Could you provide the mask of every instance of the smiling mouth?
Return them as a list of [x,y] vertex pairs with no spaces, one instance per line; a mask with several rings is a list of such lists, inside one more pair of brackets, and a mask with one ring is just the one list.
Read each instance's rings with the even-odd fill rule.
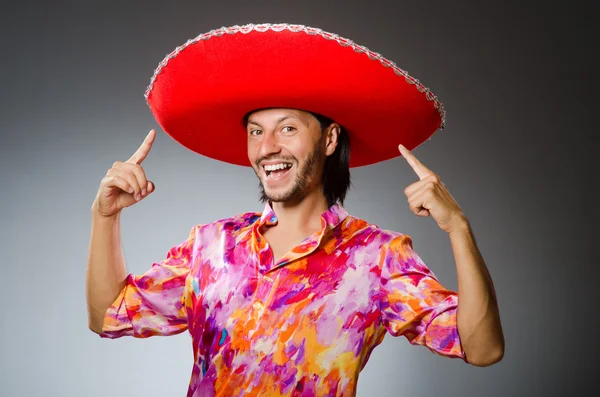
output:
[[283,176],[292,168],[293,164],[289,163],[281,163],[274,165],[267,165],[263,166],[264,171],[267,178],[269,179],[274,178],[272,179],[277,179]]

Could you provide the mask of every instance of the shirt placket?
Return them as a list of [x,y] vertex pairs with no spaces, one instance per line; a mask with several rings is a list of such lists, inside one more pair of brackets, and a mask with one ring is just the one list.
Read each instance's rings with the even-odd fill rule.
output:
[[279,273],[273,277],[264,276],[258,279],[257,291],[266,291],[265,295],[261,294],[260,292],[254,295],[252,306],[255,315],[257,328],[260,327],[262,317],[264,316],[266,308],[270,306],[273,301],[280,282]]
[[257,261],[255,265],[256,269],[256,276],[259,281],[262,281],[263,279],[268,282],[273,282],[273,278],[267,275],[267,273],[272,266],[273,260],[273,256],[272,251],[268,245],[266,239],[261,235],[260,230],[260,225],[256,225],[253,230],[255,247],[254,248],[254,252],[256,252]]
[[263,318],[267,309],[273,301],[280,281],[279,273],[272,273],[268,274],[272,268],[273,258],[272,251],[268,246],[265,239],[260,234],[255,228],[255,241],[257,245],[256,282],[256,289],[253,295],[250,314],[254,321],[255,327],[255,331],[260,329]]

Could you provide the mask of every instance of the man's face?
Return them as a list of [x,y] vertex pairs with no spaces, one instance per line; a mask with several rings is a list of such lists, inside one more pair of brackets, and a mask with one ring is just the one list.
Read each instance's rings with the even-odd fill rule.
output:
[[[249,116],[247,125],[248,155],[251,164],[261,184],[265,198],[273,202],[280,202],[300,200],[320,185],[323,166],[327,155],[335,149],[335,144],[331,145],[326,134],[322,133],[319,121],[310,113],[298,110],[288,109],[267,109],[254,112]],[[333,146],[332,151],[328,146]]]

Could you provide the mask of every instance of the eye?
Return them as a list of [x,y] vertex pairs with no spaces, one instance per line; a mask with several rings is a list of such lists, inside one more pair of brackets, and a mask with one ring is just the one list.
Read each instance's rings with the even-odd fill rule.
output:
[[249,135],[254,136],[256,136],[262,133],[262,131],[258,129],[254,129],[249,131]]
[[284,126],[282,129],[283,132],[293,132],[297,129],[295,127],[289,126]]

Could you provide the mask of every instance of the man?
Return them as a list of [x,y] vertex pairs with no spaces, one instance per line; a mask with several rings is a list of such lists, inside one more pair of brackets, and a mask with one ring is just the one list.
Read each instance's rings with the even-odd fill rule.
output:
[[[359,373],[386,333],[405,336],[411,343],[428,347],[432,352],[480,366],[492,365],[503,357],[504,342],[493,285],[467,219],[442,182],[403,145],[396,147],[420,179],[405,189],[410,209],[418,216],[431,216],[450,237],[458,274],[458,294],[443,287],[413,249],[409,235],[385,230],[348,214],[342,205],[349,185],[349,164],[372,163],[390,155],[350,146],[350,142],[370,142],[361,118],[348,113],[344,95],[322,99],[343,88],[343,79],[322,64],[312,74],[305,70],[316,63],[314,59],[290,66],[288,61],[277,66],[282,75],[264,73],[262,57],[304,46],[324,64],[347,56],[356,68],[365,58],[363,48],[344,49],[304,34],[311,30],[288,25],[252,25],[224,29],[232,35],[223,39],[227,50],[211,47],[224,32],[202,38],[203,47],[182,48],[158,69],[146,94],[152,109],[165,131],[188,148],[221,160],[240,164],[240,141],[244,142],[246,160],[258,176],[265,208],[262,213],[248,213],[193,227],[187,239],[169,251],[167,257],[140,276],[128,275],[120,246],[120,212],[155,191],[141,165],[154,143],[154,129],[128,161],[115,163],[101,183],[92,208],[92,232],[88,265],[87,292],[90,329],[104,337],[171,335],[188,330],[192,337],[194,363],[188,396],[354,396]],[[385,100],[405,100],[414,105],[400,119],[413,124],[410,130],[419,141],[430,135],[425,126],[442,123],[440,112],[430,113],[431,99],[398,94],[394,85]],[[206,52],[247,60],[251,57],[262,59],[249,68],[252,79],[224,69],[227,64],[241,64],[235,59],[218,59],[212,67]],[[307,73],[315,77],[318,69],[336,89],[315,96],[312,88],[294,81]],[[256,96],[228,97],[219,91],[236,79],[235,89]],[[395,120],[397,109],[388,114],[379,104],[363,114]],[[398,77],[373,68],[376,82],[388,78],[396,85]],[[227,125],[227,113],[246,128],[244,140],[238,124]],[[209,84],[219,87],[201,99]],[[191,129],[200,122],[202,131],[192,136]],[[278,55],[268,59],[275,64],[286,58]],[[415,89],[402,80],[402,89]],[[282,90],[282,84],[289,84],[293,91]],[[400,138],[410,143],[408,131]],[[204,84],[202,91],[189,85]],[[214,81],[224,74],[224,80],[215,85]],[[283,106],[267,106],[279,101]],[[200,67],[196,56],[205,61]]]

